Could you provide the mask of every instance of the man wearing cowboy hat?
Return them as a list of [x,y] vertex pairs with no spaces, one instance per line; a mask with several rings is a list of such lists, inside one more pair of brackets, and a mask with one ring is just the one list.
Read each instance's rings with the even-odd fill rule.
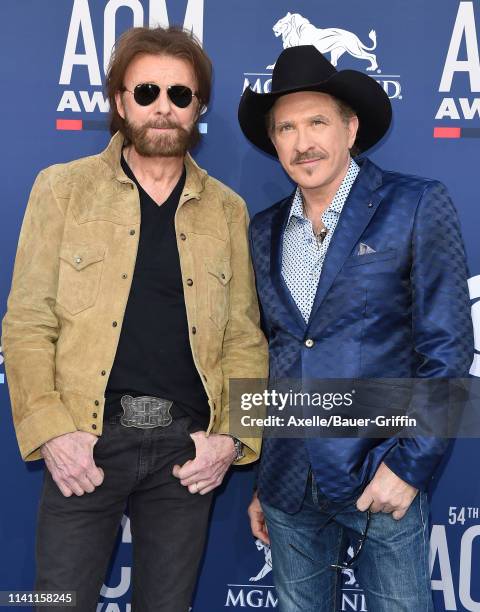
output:
[[[293,194],[256,215],[250,225],[251,246],[265,330],[270,342],[270,383],[283,379],[418,379],[466,377],[474,350],[464,249],[456,213],[444,186],[436,181],[381,170],[367,158],[353,159],[356,154],[365,152],[382,139],[391,124],[391,103],[379,83],[362,73],[350,70],[338,71],[311,45],[284,49],[275,66],[269,95],[245,90],[239,108],[239,122],[246,137],[261,150],[276,157],[297,186]],[[428,504],[426,491],[448,443],[435,437],[306,437],[265,439],[255,495],[249,510],[253,535],[271,543],[275,578],[281,612],[325,612],[337,609],[339,571],[354,564],[356,579],[364,590],[368,610],[375,612],[427,612],[433,610],[428,565]],[[350,541],[350,562],[343,561]],[[388,410],[386,397],[376,394]]]

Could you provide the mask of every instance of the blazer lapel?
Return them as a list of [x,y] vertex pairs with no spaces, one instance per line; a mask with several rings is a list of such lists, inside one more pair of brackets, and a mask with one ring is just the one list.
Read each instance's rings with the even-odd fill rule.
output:
[[298,332],[302,337],[307,325],[288,289],[282,275],[282,266],[283,238],[291,207],[295,191],[292,195],[286,199],[279,208],[276,214],[272,217],[271,238],[270,269],[272,281],[281,302],[285,307],[292,320],[295,324]]
[[382,177],[380,169],[367,159],[364,159],[361,170],[352,188],[343,208],[342,212],[327,252],[310,317],[309,326],[313,320],[320,306],[347,258],[365,230],[373,216],[382,198],[381,194],[375,192],[382,183]]

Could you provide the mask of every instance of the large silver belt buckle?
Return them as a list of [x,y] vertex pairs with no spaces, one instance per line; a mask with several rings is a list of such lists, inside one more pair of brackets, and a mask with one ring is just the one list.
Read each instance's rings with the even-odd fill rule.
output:
[[145,429],[153,428],[158,426],[163,427],[169,426],[172,422],[172,418],[170,411],[173,402],[165,399],[147,396],[134,397],[127,395],[121,397],[121,403],[124,413],[121,417],[120,422],[123,426],[130,427],[135,427]]

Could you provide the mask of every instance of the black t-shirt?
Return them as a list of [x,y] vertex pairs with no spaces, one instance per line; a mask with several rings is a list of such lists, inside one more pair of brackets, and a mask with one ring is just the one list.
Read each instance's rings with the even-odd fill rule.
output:
[[204,429],[209,423],[209,408],[206,393],[194,363],[190,345],[181,271],[174,224],[174,217],[185,182],[186,175],[185,168],[179,181],[166,201],[160,206],[148,195],[138,182],[122,155],[121,163],[126,175],[136,183],[140,197],[141,227],[136,263],[117,351],[106,389],[105,416],[121,413],[120,399],[122,395],[140,396],[146,395],[168,399],[174,402],[171,414],[190,414]]

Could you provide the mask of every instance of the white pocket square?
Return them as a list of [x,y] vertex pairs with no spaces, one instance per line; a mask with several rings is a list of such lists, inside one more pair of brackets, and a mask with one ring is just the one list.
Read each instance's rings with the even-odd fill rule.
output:
[[358,256],[375,253],[376,251],[368,245],[365,243],[360,243],[357,254]]

